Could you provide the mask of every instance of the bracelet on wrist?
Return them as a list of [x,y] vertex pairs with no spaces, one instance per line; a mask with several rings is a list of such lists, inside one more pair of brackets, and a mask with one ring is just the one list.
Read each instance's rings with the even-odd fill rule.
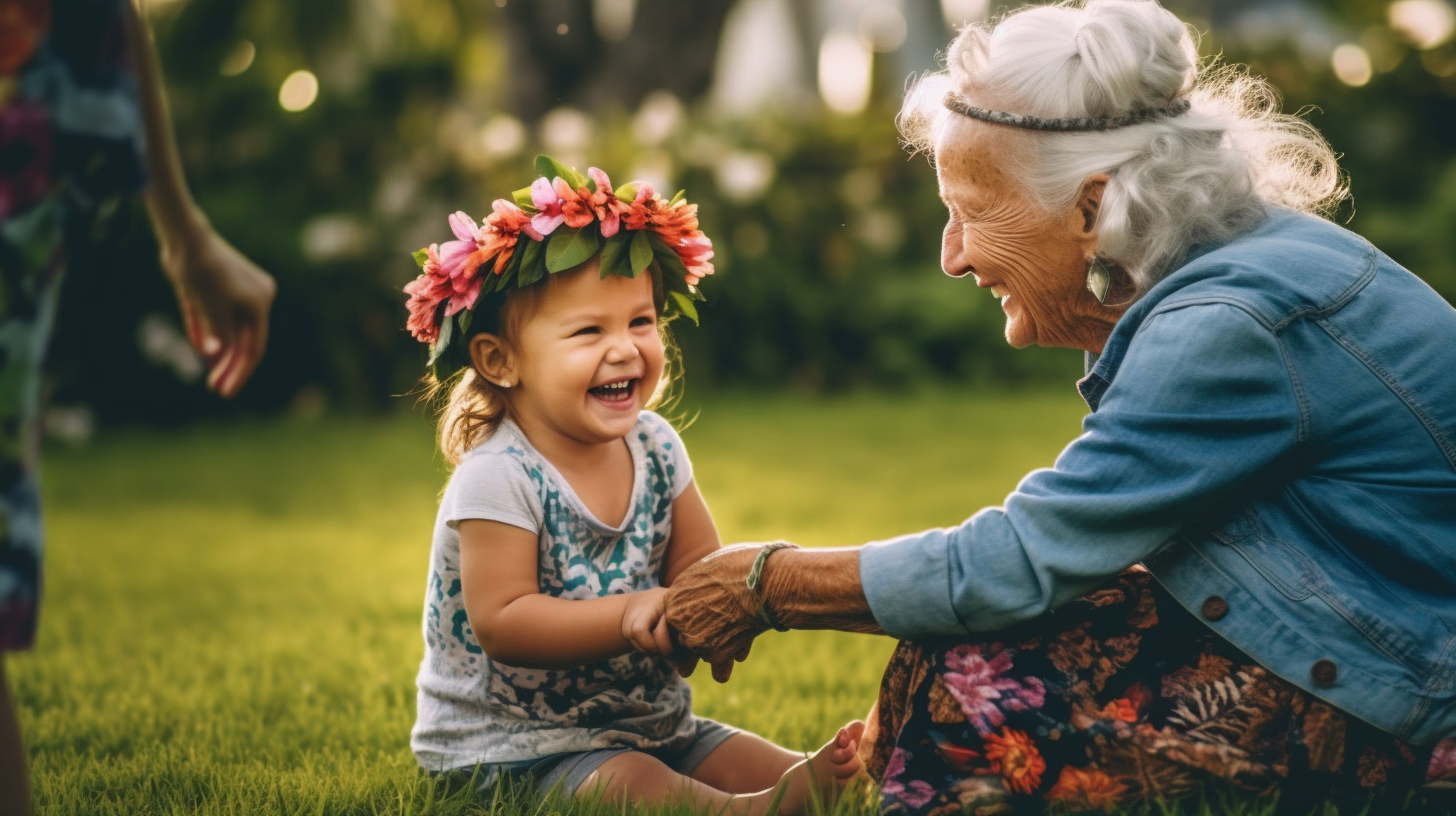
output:
[[782,632],[789,630],[779,622],[761,591],[762,575],[768,556],[779,549],[794,548],[798,545],[780,541],[767,544],[760,548],[748,574],[745,583],[750,592],[759,602],[758,610],[754,614],[755,619],[767,628]]

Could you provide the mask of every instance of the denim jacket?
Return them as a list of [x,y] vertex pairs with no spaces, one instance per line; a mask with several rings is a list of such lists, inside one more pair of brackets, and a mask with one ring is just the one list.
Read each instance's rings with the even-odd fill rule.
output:
[[876,619],[888,633],[905,638],[993,631],[1049,612],[1133,564],[1142,562],[1178,601],[1267,669],[1343,710],[1410,742],[1427,745],[1456,732],[1456,311],[1425,284],[1356,235],[1321,219],[1274,208],[1260,227],[1221,247],[1200,249],[1127,310],[1079,388],[1092,411],[1053,467],[1029,473],[1000,508],[985,508],[961,524],[866,545],[860,556],[862,583]]

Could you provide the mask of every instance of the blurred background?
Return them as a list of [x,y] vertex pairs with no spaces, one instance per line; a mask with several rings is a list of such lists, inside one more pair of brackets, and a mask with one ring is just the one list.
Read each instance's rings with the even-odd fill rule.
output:
[[[402,286],[417,274],[410,252],[449,237],[446,216],[459,208],[478,218],[499,198],[528,183],[536,152],[607,170],[615,182],[646,179],[668,194],[686,187],[717,250],[702,327],[679,323],[689,391],[767,389],[822,393],[898,390],[948,383],[1013,387],[1069,382],[1080,373],[1081,354],[1063,350],[1011,351],[1002,340],[1003,316],[994,298],[937,272],[942,211],[929,164],[900,150],[893,119],[909,77],[933,68],[957,26],[1006,10],[983,0],[148,0],[186,169],[196,197],[225,236],[278,278],[269,354],[239,399],[223,403],[202,388],[200,363],[186,345],[141,209],[120,212],[105,231],[76,246],[51,361],[49,432],[60,441],[82,442],[101,428],[142,423],[172,425],[222,417],[384,413],[407,409],[426,353],[405,331]],[[1202,53],[1246,64],[1282,89],[1286,111],[1303,111],[1341,154],[1355,198],[1337,217],[1456,300],[1456,8],[1447,0],[1169,0],[1166,5],[1202,32]]]

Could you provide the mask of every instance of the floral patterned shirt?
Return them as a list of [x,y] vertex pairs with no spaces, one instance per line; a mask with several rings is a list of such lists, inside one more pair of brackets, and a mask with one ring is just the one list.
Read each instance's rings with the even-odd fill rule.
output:
[[617,528],[596,519],[557,470],[534,449],[517,425],[507,419],[490,439],[467,454],[454,472],[443,495],[436,520],[424,608],[425,651],[417,679],[417,717],[410,744],[422,768],[439,771],[535,759],[557,753],[613,747],[684,750],[696,734],[689,687],[662,657],[633,652],[598,663],[567,669],[520,668],[501,663],[483,652],[471,630],[463,603],[459,566],[459,523],[466,519],[494,520],[536,532],[539,536],[538,591],[557,598],[582,599],[641,591],[658,586],[671,529],[671,503],[692,480],[691,466],[679,436],[663,418],[645,410],[626,439],[635,468],[630,511]]

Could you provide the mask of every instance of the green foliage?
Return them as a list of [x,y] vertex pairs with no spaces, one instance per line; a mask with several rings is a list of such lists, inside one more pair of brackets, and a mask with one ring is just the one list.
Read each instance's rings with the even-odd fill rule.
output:
[[[406,257],[414,247],[448,238],[447,215],[460,208],[478,218],[534,168],[536,151],[560,149],[560,166],[601,166],[619,181],[618,194],[641,166],[688,190],[716,250],[717,274],[702,285],[707,301],[679,304],[703,322],[679,337],[690,382],[825,391],[938,383],[1051,382],[1078,375],[1076,352],[1009,349],[1002,338],[1003,314],[994,300],[965,281],[946,280],[937,269],[942,212],[929,163],[903,153],[892,121],[904,81],[877,64],[876,96],[863,114],[846,117],[808,108],[728,120],[702,100],[684,100],[685,119],[668,137],[646,141],[633,128],[632,111],[601,112],[575,145],[559,149],[522,124],[519,144],[494,137],[512,87],[528,81],[506,62],[499,11],[491,4],[421,0],[387,18],[345,1],[223,0],[166,5],[155,23],[186,168],[199,200],[221,231],[280,279],[271,351],[241,399],[228,408],[148,369],[127,341],[96,349],[86,336],[131,337],[146,312],[176,313],[167,289],[158,281],[146,228],[137,218],[112,238],[131,242],[96,253],[106,262],[75,264],[55,355],[58,399],[97,404],[104,419],[281,409],[302,394],[322,393],[340,407],[388,409],[424,370],[426,352],[404,332],[403,286],[415,273]],[[1342,155],[1356,203],[1338,216],[1451,298],[1456,297],[1452,132],[1456,116],[1456,44],[1421,50],[1403,41],[1387,23],[1385,0],[1333,0],[1302,4],[1310,24],[1278,29],[1236,23],[1259,3],[1167,0],[1204,35],[1202,49],[1273,79],[1288,111],[1303,110]],[[1334,79],[1320,41],[1362,43],[1379,63],[1369,85],[1349,88]],[[296,114],[279,109],[276,90],[284,77],[300,67],[316,71],[322,87],[316,104]],[[735,159],[766,160],[770,178],[749,190],[731,177]],[[258,49],[255,61],[242,73],[223,75],[218,68],[245,39]],[[639,269],[644,253],[633,245],[630,261]]]

